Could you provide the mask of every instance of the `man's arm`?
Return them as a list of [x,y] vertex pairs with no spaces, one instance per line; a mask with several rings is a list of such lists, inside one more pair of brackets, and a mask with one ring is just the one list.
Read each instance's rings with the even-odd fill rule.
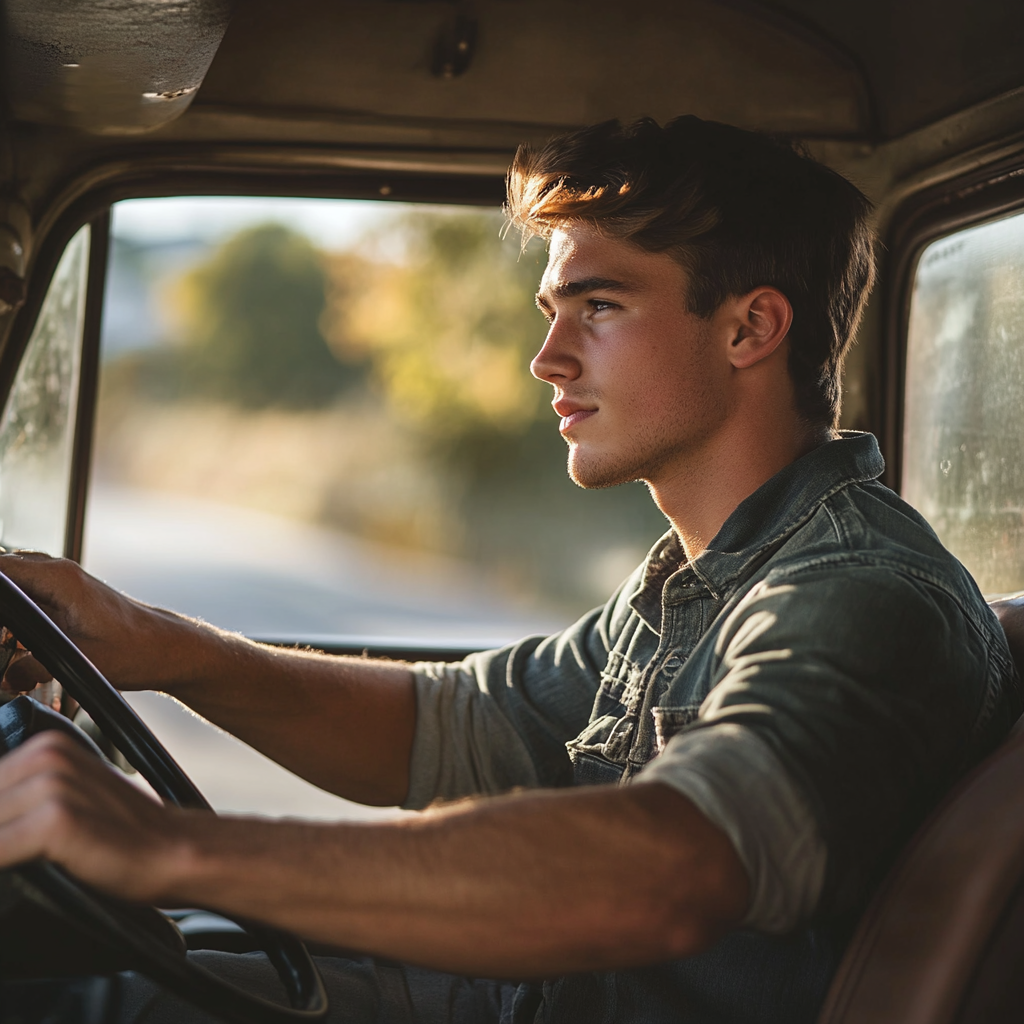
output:
[[[400,663],[328,656],[261,645],[202,623],[130,599],[89,576],[74,563],[41,555],[2,555],[0,570],[34,598],[117,688],[163,690],[313,784],[359,802],[389,806],[403,801],[409,787],[409,763],[416,720],[416,703],[412,672]],[[10,668],[5,686],[29,688],[46,674],[28,657]]]
[[537,792],[467,802],[398,822],[372,825],[258,821],[181,811],[156,804],[62,734],[41,734],[0,760],[0,868],[39,855],[55,861],[81,879],[119,896],[160,905],[200,905],[279,925],[305,937],[455,972],[484,976],[526,977],[649,964],[695,953],[741,919],[748,902],[748,880],[729,840],[682,795],[658,783]]

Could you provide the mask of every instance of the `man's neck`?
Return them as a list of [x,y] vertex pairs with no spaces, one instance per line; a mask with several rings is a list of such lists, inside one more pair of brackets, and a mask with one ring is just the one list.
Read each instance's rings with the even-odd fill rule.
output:
[[689,561],[693,562],[702,554],[729,516],[742,501],[789,464],[836,436],[830,428],[796,420],[776,428],[756,431],[725,428],[697,451],[686,453],[647,483],[655,502],[671,523],[679,537]]

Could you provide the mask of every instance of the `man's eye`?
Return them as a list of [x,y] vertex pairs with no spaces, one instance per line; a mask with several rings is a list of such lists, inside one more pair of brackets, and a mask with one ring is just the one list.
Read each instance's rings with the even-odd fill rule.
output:
[[608,300],[596,299],[591,299],[587,301],[592,311],[599,312],[611,309],[617,308],[617,304]]

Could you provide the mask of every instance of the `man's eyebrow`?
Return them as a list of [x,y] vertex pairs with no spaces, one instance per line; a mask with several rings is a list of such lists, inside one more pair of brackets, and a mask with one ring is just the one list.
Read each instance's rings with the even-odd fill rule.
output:
[[536,299],[539,306],[545,303],[545,291],[549,291],[552,296],[558,298],[572,298],[593,291],[606,291],[624,293],[635,292],[635,288],[627,283],[618,280],[600,277],[591,277],[562,283],[549,290],[538,292]]

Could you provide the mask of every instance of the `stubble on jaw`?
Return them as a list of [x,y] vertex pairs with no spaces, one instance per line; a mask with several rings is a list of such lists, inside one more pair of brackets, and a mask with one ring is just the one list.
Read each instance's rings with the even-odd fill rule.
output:
[[604,489],[632,482],[641,482],[651,485],[673,466],[681,468],[685,463],[700,464],[705,443],[717,430],[727,413],[721,405],[719,396],[708,386],[689,393],[687,397],[688,411],[681,410],[679,421],[671,431],[658,431],[651,425],[634,433],[625,449],[616,453],[588,452],[586,447],[568,439],[567,473],[576,486],[586,489]]
[[569,450],[567,458],[567,472],[573,483],[584,489],[605,489],[632,482],[649,482],[679,452],[664,450],[654,456],[641,445],[637,445],[634,450],[625,453],[615,461],[587,457],[580,449],[579,445],[569,442]]

